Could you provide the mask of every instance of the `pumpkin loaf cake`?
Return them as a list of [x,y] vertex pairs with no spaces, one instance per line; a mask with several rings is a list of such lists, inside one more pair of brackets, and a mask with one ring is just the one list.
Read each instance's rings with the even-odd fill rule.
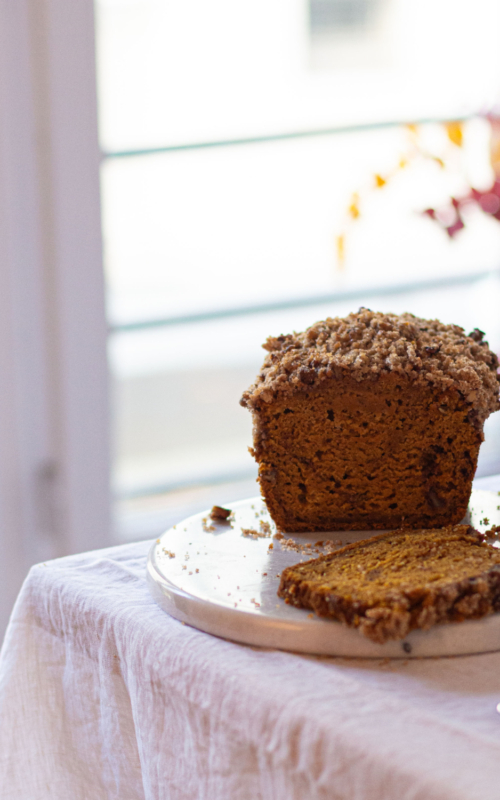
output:
[[417,318],[410,314],[399,315],[378,313],[363,308],[345,318],[328,318],[302,333],[269,338],[264,346],[269,352],[255,384],[243,394],[241,404],[252,410],[254,425],[253,454],[259,465],[259,484],[272,518],[281,530],[290,532],[353,529],[430,528],[459,522],[466,512],[486,417],[499,408],[498,361],[477,329],[467,336],[461,327]]
[[404,638],[412,629],[428,629],[436,623],[478,618],[500,610],[500,549],[484,542],[484,537],[468,525],[457,525],[435,530],[399,531],[382,534],[347,546],[331,554],[284,569],[278,593],[288,603],[315,611],[317,615],[334,619],[355,628],[375,642],[382,643],[388,640]]

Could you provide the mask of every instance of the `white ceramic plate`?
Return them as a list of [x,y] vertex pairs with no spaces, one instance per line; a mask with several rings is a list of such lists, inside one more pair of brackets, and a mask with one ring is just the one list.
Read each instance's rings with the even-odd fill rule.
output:
[[[170,615],[196,628],[221,637],[250,645],[323,655],[377,658],[447,656],[500,650],[500,613],[479,620],[439,625],[427,631],[413,631],[402,641],[393,641],[380,645],[372,642],[357,631],[337,622],[318,618],[310,612],[287,605],[277,595],[281,571],[287,566],[315,557],[326,550],[314,544],[320,540],[330,540],[338,546],[370,537],[381,531],[343,532],[286,535],[281,541],[273,537],[275,527],[261,498],[254,498],[229,505],[234,512],[233,524],[212,522],[206,513],[192,516],[166,532],[152,547],[148,561],[148,582],[155,600]],[[500,497],[494,492],[477,491],[472,494],[468,518],[476,528],[484,530],[493,524],[500,524]],[[244,535],[241,529],[253,529],[262,536]],[[266,523],[272,529],[266,532]]]

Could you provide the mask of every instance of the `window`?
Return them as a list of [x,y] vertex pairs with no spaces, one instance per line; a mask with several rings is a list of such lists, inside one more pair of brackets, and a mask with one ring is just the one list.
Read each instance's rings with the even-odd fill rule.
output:
[[[467,229],[450,245],[442,230],[417,212],[464,188],[464,174],[421,159],[378,194],[367,193],[362,218],[349,230],[347,259],[340,269],[335,238],[344,227],[349,198],[379,173],[387,174],[411,145],[409,130],[399,123],[419,121],[422,145],[441,153],[449,144],[437,119],[466,119],[464,157],[469,176],[479,185],[488,183],[487,123],[473,116],[497,97],[500,68],[495,32],[500,10],[494,2],[467,3],[342,0],[278,0],[251,3],[97,0],[98,61],[104,241],[110,329],[109,351],[114,393],[115,490],[122,503],[121,528],[137,535],[142,511],[146,515],[145,534],[166,523],[167,496],[192,497],[196,486],[223,482],[227,500],[231,479],[251,492],[256,468],[246,449],[251,440],[251,422],[238,397],[258,371],[263,355],[259,347],[267,335],[305,327],[323,316],[346,313],[361,304],[443,318],[473,328],[480,320],[494,346],[500,350],[500,331],[496,314],[500,225],[478,213],[471,215]],[[488,469],[487,449],[483,448],[481,469]]]

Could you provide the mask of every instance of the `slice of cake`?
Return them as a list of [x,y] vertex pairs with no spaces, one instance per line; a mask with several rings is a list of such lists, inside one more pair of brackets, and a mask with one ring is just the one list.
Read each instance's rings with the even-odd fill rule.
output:
[[417,318],[408,313],[400,316],[360,309],[358,313],[317,323],[303,333],[270,338],[264,346],[270,352],[254,385],[242,396],[241,404],[251,409],[254,422],[254,456],[259,465],[259,483],[269,511],[280,530],[292,532],[349,529],[386,529],[398,527],[436,527],[461,521],[466,511],[486,417],[499,408],[498,361],[477,329],[467,337],[461,327]]
[[440,529],[412,531],[402,530],[383,534],[346,546],[334,553],[285,569],[282,574],[278,595],[290,604],[315,611],[319,616],[332,618],[357,629],[373,641],[382,643],[390,639],[402,639],[413,629],[427,629],[439,622],[455,622],[484,616],[500,610],[500,549],[484,542],[484,537],[468,525],[457,525]]

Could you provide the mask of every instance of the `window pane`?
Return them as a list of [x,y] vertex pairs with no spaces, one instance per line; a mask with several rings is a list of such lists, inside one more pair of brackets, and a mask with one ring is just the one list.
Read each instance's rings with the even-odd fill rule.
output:
[[494,0],[438,0],[256,0],[244,3],[233,0],[96,0],[101,142],[105,150],[140,148],[186,142],[243,137],[357,122],[427,116],[452,116],[487,106],[497,99],[500,74],[500,49],[497,42],[500,25],[500,5]]
[[[462,172],[443,169],[435,162],[418,158],[381,190],[371,190],[375,173],[389,174],[408,147],[408,133],[404,128],[369,132],[106,161],[103,170],[103,200],[106,263],[110,292],[110,320],[119,323],[271,302],[406,283],[497,267],[500,250],[500,224],[476,209],[470,211],[467,226],[452,243],[436,223],[421,213],[427,206],[437,206],[467,190]],[[490,179],[485,123],[471,122],[466,131],[467,172],[487,186]],[[364,191],[359,220],[349,221],[347,211],[354,190]],[[428,126],[422,134],[441,152],[445,135],[440,126]],[[340,269],[336,245],[337,235],[347,230],[345,265]]]

